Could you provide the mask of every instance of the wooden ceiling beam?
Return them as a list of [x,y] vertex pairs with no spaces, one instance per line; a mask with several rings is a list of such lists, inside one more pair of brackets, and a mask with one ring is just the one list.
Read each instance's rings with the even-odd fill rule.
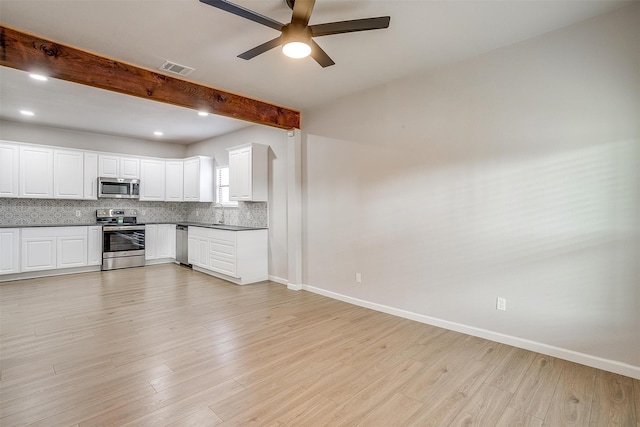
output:
[[172,77],[52,41],[5,26],[0,26],[0,65],[25,71],[45,73],[50,77],[117,92],[138,97],[197,110],[205,110],[211,113],[284,129],[300,129],[300,112],[258,100]]

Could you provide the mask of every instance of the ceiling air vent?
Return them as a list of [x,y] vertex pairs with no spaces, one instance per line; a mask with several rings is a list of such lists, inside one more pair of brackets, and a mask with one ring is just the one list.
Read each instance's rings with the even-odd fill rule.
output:
[[195,69],[175,63],[167,61],[159,67],[160,70],[175,74],[182,76],[186,76],[193,72]]

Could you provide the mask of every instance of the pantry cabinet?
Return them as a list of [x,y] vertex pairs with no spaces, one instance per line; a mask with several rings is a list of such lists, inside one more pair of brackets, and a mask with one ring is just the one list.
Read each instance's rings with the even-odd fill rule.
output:
[[5,142],[0,142],[0,197],[19,197],[19,145]]
[[229,148],[229,199],[236,201],[268,201],[268,146],[260,144],[248,144],[246,145]]

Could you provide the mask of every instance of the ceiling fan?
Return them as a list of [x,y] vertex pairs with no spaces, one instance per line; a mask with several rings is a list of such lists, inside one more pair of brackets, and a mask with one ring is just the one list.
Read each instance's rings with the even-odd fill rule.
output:
[[281,35],[241,54],[237,57],[247,60],[251,59],[274,48],[282,45],[284,54],[293,58],[302,58],[310,55],[316,62],[324,68],[335,64],[325,51],[314,41],[312,37],[317,37],[344,33],[388,28],[390,20],[389,16],[342,21],[320,24],[308,25],[308,23],[316,0],[285,0],[287,4],[292,10],[292,18],[290,23],[284,24],[245,8],[225,0],[200,0],[201,2],[269,27],[281,31]]

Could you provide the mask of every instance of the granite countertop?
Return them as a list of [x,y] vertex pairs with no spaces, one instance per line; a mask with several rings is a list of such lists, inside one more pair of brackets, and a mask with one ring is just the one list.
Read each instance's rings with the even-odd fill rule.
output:
[[0,229],[5,228],[20,228],[41,227],[76,227],[80,226],[84,227],[91,226],[95,226],[100,225],[95,223],[73,223],[71,224],[38,224],[16,225],[0,225]]
[[260,230],[264,230],[268,228],[264,227],[250,227],[233,225],[223,224],[210,224],[190,222],[178,222],[175,224],[180,225],[207,228],[226,230],[233,231],[241,231]]
[[[189,222],[142,222],[137,225],[171,224],[192,226],[233,231],[245,231],[269,229],[265,227],[251,227],[222,224],[212,224]],[[84,226],[82,227],[101,225],[100,224],[91,223],[93,224],[80,223],[76,224],[40,224],[18,225],[0,225],[0,229],[13,228],[49,227],[69,227]]]

